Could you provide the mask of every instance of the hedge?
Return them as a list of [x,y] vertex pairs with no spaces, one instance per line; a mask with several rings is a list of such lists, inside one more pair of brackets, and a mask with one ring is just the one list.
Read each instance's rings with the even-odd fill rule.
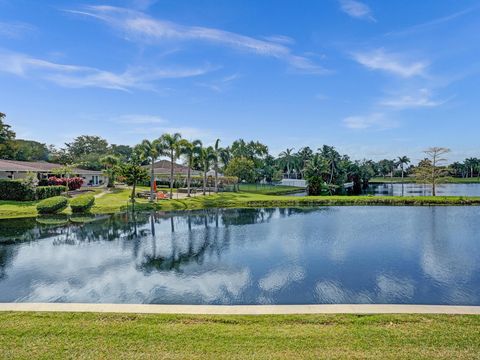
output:
[[70,202],[70,206],[72,210],[72,212],[77,213],[81,213],[88,212],[94,204],[95,203],[95,199],[93,195],[82,195],[84,196],[80,196],[73,198]]
[[61,195],[61,193],[65,192],[67,188],[64,186],[38,186],[35,190],[36,199],[39,200],[46,199],[52,197]]
[[0,179],[0,200],[28,201],[35,200],[35,192],[33,188],[26,184],[21,180],[12,180]]
[[37,211],[41,214],[52,214],[57,213],[63,210],[67,207],[68,203],[68,199],[66,197],[62,196],[57,196],[49,198],[48,198],[41,201],[37,204]]

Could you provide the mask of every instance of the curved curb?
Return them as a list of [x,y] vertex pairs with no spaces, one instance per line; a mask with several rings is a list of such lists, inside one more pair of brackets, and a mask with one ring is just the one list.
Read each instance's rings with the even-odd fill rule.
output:
[[144,304],[99,304],[77,303],[0,303],[0,311],[39,312],[86,312],[109,313],[134,313],[157,314],[186,314],[209,315],[259,315],[282,314],[461,314],[480,315],[480,306],[421,305],[374,304],[292,305],[166,305]]

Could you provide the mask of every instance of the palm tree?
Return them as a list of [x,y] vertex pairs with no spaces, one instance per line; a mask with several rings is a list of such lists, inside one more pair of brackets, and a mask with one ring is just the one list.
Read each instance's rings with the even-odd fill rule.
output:
[[154,173],[154,165],[159,156],[166,155],[165,148],[158,138],[157,140],[151,141],[147,140],[143,140],[140,145],[140,149],[142,157],[149,160],[151,164],[150,181],[150,201],[154,201],[156,196],[155,195],[155,181],[156,181]]
[[281,152],[279,155],[279,159],[281,164],[287,167],[287,170],[288,178],[290,178],[290,166],[293,165],[294,157],[293,152],[294,148],[287,148],[286,150]]
[[340,162],[340,154],[336,151],[334,147],[332,146],[322,145],[324,146],[320,149],[319,149],[322,157],[327,161],[329,169],[330,169],[329,184],[332,184],[334,177],[337,172],[338,163]]
[[221,152],[222,150],[219,145],[220,141],[220,139],[217,139],[213,148],[213,159],[215,175],[215,193],[218,193],[218,172],[219,168],[218,166],[221,155]]
[[207,173],[213,161],[215,156],[213,147],[209,146],[209,147],[201,149],[199,159],[203,174],[203,195],[207,194],[206,193]]
[[115,184],[116,167],[118,166],[120,161],[118,157],[114,155],[107,155],[101,158],[100,157],[100,161],[105,167],[105,173],[108,177],[108,181],[107,186],[109,188],[114,188]]
[[308,195],[320,195],[322,190],[322,186],[324,183],[324,175],[329,172],[328,164],[324,156],[323,158],[319,153],[315,154],[307,161],[304,172],[305,174],[305,179],[307,183],[307,187]]
[[195,156],[199,156],[202,146],[201,140],[195,140],[190,142],[185,139],[181,139],[179,145],[181,154],[185,155],[188,167],[187,172],[187,196],[190,197],[191,191],[191,170],[194,165]]
[[398,160],[397,164],[400,165],[401,169],[402,177],[401,175],[403,183],[404,175],[404,166],[410,163],[410,159],[406,156],[402,156],[398,158]]
[[179,158],[180,154],[179,144],[181,139],[181,133],[175,133],[173,134],[163,134],[159,139],[162,146],[166,151],[170,159],[171,164],[170,173],[170,198],[173,198],[174,174],[174,170],[175,160]]

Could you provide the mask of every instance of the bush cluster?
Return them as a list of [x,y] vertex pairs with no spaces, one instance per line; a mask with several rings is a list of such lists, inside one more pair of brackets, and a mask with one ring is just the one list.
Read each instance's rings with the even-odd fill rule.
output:
[[66,208],[68,204],[68,200],[66,197],[62,196],[56,196],[40,201],[37,205],[37,211],[41,214],[54,214],[60,212]]
[[35,190],[35,196],[37,200],[41,200],[46,199],[52,197],[61,195],[61,193],[65,192],[67,188],[64,186],[37,186]]
[[70,202],[70,206],[72,210],[73,213],[83,213],[87,212],[91,209],[95,202],[95,199],[93,195],[83,195],[73,198]]
[[64,186],[68,186],[68,189],[71,191],[79,189],[83,184],[84,183],[84,179],[80,177],[64,178],[60,178],[53,176],[48,178],[48,185]]
[[35,190],[27,184],[20,180],[5,180],[1,179],[0,182],[0,200],[28,201],[35,200]]

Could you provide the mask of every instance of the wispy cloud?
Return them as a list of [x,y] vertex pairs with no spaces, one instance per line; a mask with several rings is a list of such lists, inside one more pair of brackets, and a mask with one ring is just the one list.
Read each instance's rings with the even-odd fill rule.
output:
[[380,102],[380,106],[381,105],[397,109],[418,108],[424,107],[428,108],[440,106],[449,100],[434,100],[430,91],[424,88],[419,90],[413,94],[402,95],[397,97],[388,98]]
[[116,73],[91,67],[56,63],[22,54],[18,53],[4,51],[0,51],[0,72],[4,72],[23,77],[31,77],[41,78],[65,87],[75,88],[94,87],[127,91],[136,88],[141,89],[154,90],[154,82],[162,79],[181,78],[200,76],[212,70],[210,66],[199,68],[186,69],[182,68],[168,68],[170,69],[132,67],[121,73]]
[[379,70],[387,72],[406,78],[425,75],[425,72],[429,64],[425,61],[415,61],[407,60],[405,56],[401,54],[391,53],[387,52],[382,48],[371,51],[353,53],[353,58],[362,65],[372,70]]
[[452,21],[456,19],[464,16],[480,9],[480,5],[478,5],[456,12],[452,13],[448,15],[431,20],[427,22],[408,27],[402,30],[390,32],[384,35],[387,36],[391,36],[404,35],[409,34],[428,29],[430,29],[436,26]]
[[21,37],[28,33],[30,33],[36,30],[36,28],[30,24],[19,22],[0,22],[0,37],[14,38],[16,39]]
[[219,79],[208,82],[199,82],[195,84],[202,87],[210,88],[213,91],[220,93],[225,91],[230,85],[233,82],[241,77],[242,76],[236,73],[234,74],[223,77]]
[[380,130],[385,130],[399,126],[397,122],[393,120],[388,118],[385,114],[381,113],[371,113],[373,114],[355,116],[351,116],[344,118],[342,122],[344,126],[350,129],[359,130],[371,129]]
[[350,16],[355,18],[367,20],[372,21],[376,21],[369,6],[362,2],[354,0],[339,0],[341,10]]
[[112,122],[119,124],[127,124],[131,125],[140,124],[164,124],[169,122],[162,117],[156,115],[140,114],[125,114],[127,115],[122,115],[116,118],[112,119]]
[[323,74],[329,71],[303,56],[295,55],[285,42],[290,38],[275,36],[274,40],[264,40],[214,28],[181,25],[173,22],[154,18],[140,12],[122,8],[109,6],[88,6],[81,10],[67,10],[68,12],[92,17],[100,20],[112,27],[122,32],[126,39],[150,44],[161,43],[168,41],[202,41],[216,44],[264,56],[272,57],[284,61],[294,68],[300,71],[317,74]]

